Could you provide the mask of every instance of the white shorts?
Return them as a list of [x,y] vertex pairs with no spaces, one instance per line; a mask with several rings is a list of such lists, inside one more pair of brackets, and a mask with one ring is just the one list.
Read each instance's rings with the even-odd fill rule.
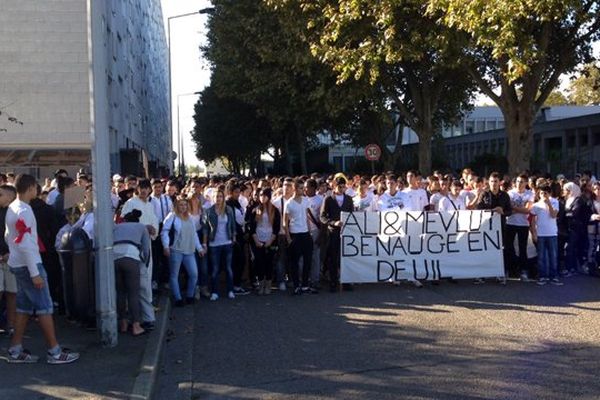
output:
[[17,293],[17,287],[16,278],[6,263],[0,263],[0,292]]

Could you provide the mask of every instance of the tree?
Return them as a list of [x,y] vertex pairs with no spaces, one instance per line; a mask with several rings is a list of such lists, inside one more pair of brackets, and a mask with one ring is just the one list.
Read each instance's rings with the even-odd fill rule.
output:
[[578,64],[590,61],[592,56],[590,44],[600,36],[599,2],[595,0],[522,0],[518,1],[496,0],[429,0],[429,11],[432,16],[442,12],[439,22],[465,34],[469,41],[462,54],[468,72],[477,83],[481,91],[492,99],[500,108],[504,116],[507,131],[509,168],[511,172],[518,172],[529,168],[533,149],[533,124],[537,113],[558,83],[560,75],[573,71]]
[[569,99],[571,103],[578,105],[600,105],[600,66],[597,64],[588,64],[583,69],[580,75],[571,82],[568,92],[569,92]]
[[268,119],[273,131],[271,144],[288,164],[288,173],[292,173],[290,153],[294,147],[300,159],[302,172],[307,173],[306,156],[306,146],[309,140],[325,129],[335,129],[334,122],[340,121],[335,117],[348,104],[352,103],[352,91],[348,88],[337,85],[334,73],[311,54],[309,46],[301,32],[301,23],[288,13],[277,13],[266,7],[261,0],[234,1],[214,0],[215,11],[209,18],[208,45],[202,50],[212,65],[214,88],[219,95],[239,99],[256,107],[258,113]]
[[248,168],[253,169],[260,160],[260,154],[268,147],[271,130],[269,123],[264,117],[257,116],[256,108],[243,102],[238,99],[221,97],[216,94],[213,86],[205,88],[195,106],[195,125],[192,138],[196,145],[196,156],[208,163],[216,159],[225,157],[228,161],[230,171],[237,174]]
[[562,92],[558,90],[553,90],[548,97],[544,103],[544,106],[558,106],[567,105],[569,104],[569,100],[566,95]]
[[437,23],[434,18],[425,14],[426,2],[415,0],[329,0],[292,2],[288,0],[265,0],[274,8],[296,13],[298,20],[305,19],[307,26],[306,38],[310,41],[312,52],[336,72],[339,83],[351,80],[364,80],[383,89],[387,104],[395,103],[402,121],[416,132],[419,138],[419,167],[425,174],[431,170],[431,149],[434,133],[446,123],[450,123],[460,117],[462,111],[467,109],[473,88],[473,82],[467,74],[461,73],[458,62],[461,44],[460,36]]

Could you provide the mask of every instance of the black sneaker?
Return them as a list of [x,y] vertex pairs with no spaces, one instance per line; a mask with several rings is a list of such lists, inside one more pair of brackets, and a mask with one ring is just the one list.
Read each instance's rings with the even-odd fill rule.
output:
[[183,300],[176,300],[174,303],[174,307],[179,308],[184,307],[185,304]]
[[140,325],[144,330],[151,331],[155,329],[155,323],[153,322],[142,322]]
[[191,305],[195,304],[196,300],[194,297],[187,297],[185,301],[187,303],[185,304]]
[[319,289],[314,287],[310,287],[309,289],[309,293],[312,294],[319,294]]

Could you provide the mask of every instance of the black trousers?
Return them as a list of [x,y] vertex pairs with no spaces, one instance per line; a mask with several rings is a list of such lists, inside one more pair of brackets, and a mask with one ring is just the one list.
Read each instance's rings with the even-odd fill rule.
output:
[[[523,271],[527,271],[527,246],[529,231],[529,227],[525,226],[520,226],[510,225],[506,224],[506,241],[504,244],[508,257],[508,262],[507,269],[510,276],[516,277]],[[514,243],[515,237],[517,237],[519,255],[516,255]]]
[[340,256],[340,230],[329,231],[329,239],[327,247],[327,255],[326,264],[329,275],[329,281],[330,287],[336,287],[339,285],[340,263],[341,263]]
[[140,262],[131,258],[126,257],[115,260],[115,274],[117,301],[117,313],[119,319],[125,319],[127,314],[128,309],[132,322],[140,322],[140,286],[140,268],[146,268]]
[[41,253],[42,262],[47,273],[48,277],[48,285],[52,300],[58,303],[59,312],[63,314],[65,307],[64,300],[62,276],[61,266],[57,252],[52,248],[45,252]]
[[159,237],[151,241],[152,255],[153,264],[152,275],[152,281],[156,281],[158,283],[167,283],[169,279],[169,264],[168,259],[164,256],[163,251],[163,246],[159,235]]
[[290,234],[292,240],[290,244],[289,249],[293,284],[295,288],[300,287],[299,264],[300,256],[303,260],[302,277],[302,281],[301,283],[303,287],[307,287],[308,285],[311,268],[313,245],[312,238],[309,232],[302,233],[294,233]]
[[239,235],[236,242],[233,246],[232,266],[233,272],[233,283],[235,287],[241,287],[242,281],[245,262],[244,251],[244,242],[243,238]]
[[263,247],[257,248],[253,240],[251,240],[250,243],[252,252],[254,256],[253,269],[254,272],[258,278],[259,282],[263,280],[272,280],[273,272],[273,261],[275,253],[273,249]]

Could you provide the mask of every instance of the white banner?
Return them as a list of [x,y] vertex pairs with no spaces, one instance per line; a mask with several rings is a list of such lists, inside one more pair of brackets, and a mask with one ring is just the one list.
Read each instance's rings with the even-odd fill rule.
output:
[[364,283],[409,280],[432,280],[442,278],[452,278],[457,279],[495,277],[504,276],[502,232],[500,215],[486,210],[439,212],[407,212],[395,211],[342,213],[343,227],[341,233],[341,272],[340,279],[342,283]]

